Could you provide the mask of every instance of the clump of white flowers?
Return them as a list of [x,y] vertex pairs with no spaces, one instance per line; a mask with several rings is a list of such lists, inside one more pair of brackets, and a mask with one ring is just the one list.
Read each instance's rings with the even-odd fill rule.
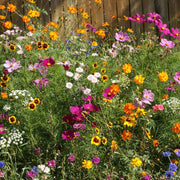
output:
[[180,113],[180,100],[175,97],[171,97],[163,101],[163,105],[165,105],[169,107],[171,109],[173,113],[178,112]]
[[14,128],[13,129],[8,132],[10,133],[7,133],[7,137],[1,137],[0,142],[0,149],[2,149],[6,147],[10,147],[12,145],[17,145],[17,146],[23,143],[23,139],[22,135],[26,132],[22,131],[21,133],[18,129]]

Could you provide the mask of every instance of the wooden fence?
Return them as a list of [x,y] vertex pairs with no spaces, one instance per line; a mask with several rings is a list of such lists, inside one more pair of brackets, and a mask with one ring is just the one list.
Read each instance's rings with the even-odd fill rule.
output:
[[[95,0],[36,0],[38,7],[45,9],[48,13],[48,15],[42,15],[42,22],[44,25],[50,21],[58,22],[59,19],[61,19],[60,23],[62,23],[61,25],[64,29],[64,31],[67,31],[68,27],[71,23],[76,22],[82,14],[78,13],[71,18],[65,21],[66,16],[65,15],[67,11],[69,6],[76,7],[78,9],[83,8],[90,16],[87,22],[98,28],[105,22],[107,21],[109,24],[117,22],[119,23],[119,26],[123,26],[131,28],[137,32],[141,32],[146,31],[153,25],[148,23],[140,24],[135,22],[125,21],[118,21],[118,18],[122,18],[124,15],[128,16],[132,16],[137,13],[142,14],[146,14],[150,12],[155,12],[160,14],[163,22],[167,24],[169,28],[176,27],[180,28],[180,21],[177,20],[180,19],[180,0],[102,0],[102,4],[98,6]],[[0,4],[4,4],[11,3],[15,4],[22,13],[26,11],[23,5],[23,0],[0,0]],[[13,16],[11,13],[9,18],[16,24],[20,25],[22,27],[22,21],[17,15],[13,13]]]

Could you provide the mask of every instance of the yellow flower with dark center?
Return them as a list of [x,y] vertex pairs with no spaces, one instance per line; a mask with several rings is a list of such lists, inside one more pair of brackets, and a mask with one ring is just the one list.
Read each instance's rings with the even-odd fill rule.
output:
[[37,105],[41,104],[40,103],[40,100],[37,98],[36,98],[32,101]]
[[138,167],[142,165],[142,161],[138,158],[137,157],[131,160],[131,164],[135,167]]
[[16,117],[14,116],[10,116],[8,119],[10,124],[12,124],[16,123]]
[[94,69],[98,67],[98,63],[96,62],[94,63],[92,64],[94,65],[92,65]]
[[107,75],[103,75],[101,78],[101,80],[104,82],[109,80],[107,79],[109,79]]
[[3,78],[2,76],[1,79],[4,83],[8,82],[10,78],[9,77],[7,73],[7,75],[3,74]]
[[96,127],[95,131],[98,135],[99,133],[99,129],[97,128]]
[[43,44],[43,49],[46,50],[49,48],[49,44],[45,42]]
[[82,163],[82,167],[86,168],[87,169],[91,169],[92,167],[92,161],[88,160],[84,160]]
[[101,140],[98,136],[94,135],[96,136],[93,136],[91,140],[91,144],[94,145],[99,146],[101,144]]
[[28,104],[28,108],[33,111],[34,110],[36,109],[36,104],[33,102],[32,102]]
[[84,12],[83,11],[82,16],[83,18],[88,19],[89,16],[88,13]]
[[105,145],[107,144],[107,138],[103,137],[102,140],[102,144]]
[[9,47],[9,48],[11,51],[15,51],[15,49],[16,49],[14,44],[10,44]]
[[113,124],[114,123],[110,122],[106,125],[111,128],[112,128]]
[[39,50],[43,48],[43,42],[42,41],[38,41],[36,45],[38,50]]
[[101,73],[104,74],[106,71],[106,69],[101,69]]
[[123,125],[126,126],[130,127],[135,126],[136,121],[135,120],[135,116],[131,115],[129,116],[122,116],[120,117],[122,120]]
[[5,84],[6,83],[1,81],[0,84],[1,87],[7,88],[8,86],[9,85]]

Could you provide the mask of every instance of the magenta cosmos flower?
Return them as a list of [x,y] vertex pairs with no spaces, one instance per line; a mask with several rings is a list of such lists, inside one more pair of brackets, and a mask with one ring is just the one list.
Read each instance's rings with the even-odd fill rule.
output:
[[71,162],[75,161],[75,154],[71,153],[69,158],[66,160]]
[[0,134],[4,134],[6,131],[6,129],[3,124],[0,124]]
[[41,79],[37,79],[32,82],[36,85],[39,85],[39,89],[42,89],[42,86],[46,87],[48,85],[49,81],[47,78],[43,77]]
[[180,85],[180,72],[176,72],[174,78],[174,80],[178,82]]
[[136,14],[136,16],[129,17],[128,19],[131,21],[137,21],[138,23],[142,23],[146,22],[146,19],[144,19],[145,15],[144,14],[140,16],[139,14]]
[[160,24],[161,22],[162,24],[161,18],[162,17],[158,14],[154,12],[152,13],[150,13],[146,14],[150,17],[147,18],[147,21],[150,23],[154,22],[154,23],[156,26]]
[[54,57],[49,57],[48,59],[44,59],[43,62],[43,64],[42,65],[46,67],[50,67],[54,66],[55,62],[53,58]]
[[173,29],[175,28],[171,28],[171,32],[173,33],[170,33],[171,36],[178,39],[179,41],[180,39],[180,33],[178,28]]
[[161,39],[160,45],[163,47],[169,48],[173,48],[175,45],[176,44],[172,41],[168,41],[167,39]]
[[75,136],[74,131],[68,130],[66,131],[64,131],[62,135],[63,140],[67,140],[68,141],[73,140]]
[[100,160],[101,159],[95,156],[92,161],[92,163],[97,165],[98,163],[99,165]]
[[129,38],[129,36],[127,36],[127,33],[119,32],[120,33],[115,33],[115,39],[118,41],[124,42],[128,40]]
[[159,31],[163,33],[161,36],[161,39],[164,35],[168,35],[170,32],[171,31],[167,28],[167,24],[159,23],[161,24],[157,24],[159,25],[157,26],[159,30]]
[[20,63],[20,61],[18,61],[16,62],[15,58],[11,58],[13,59],[10,61],[6,60],[4,66],[8,71],[10,73],[19,68],[21,68]]
[[75,117],[68,114],[63,117],[62,118],[63,121],[70,125],[74,125],[76,122],[76,118]]
[[115,95],[116,94],[111,93],[110,88],[111,87],[104,89],[103,97],[104,96],[106,98],[111,100]]
[[55,160],[51,160],[47,162],[47,165],[50,167],[55,167],[56,163],[55,165]]
[[82,110],[81,106],[77,105],[73,106],[71,106],[70,109],[71,113],[75,115],[80,115],[81,114],[83,109]]

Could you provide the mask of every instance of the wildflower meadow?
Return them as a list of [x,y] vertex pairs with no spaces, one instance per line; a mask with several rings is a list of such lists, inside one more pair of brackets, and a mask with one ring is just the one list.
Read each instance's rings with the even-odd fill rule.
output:
[[[72,29],[70,34],[61,34],[61,25],[50,21],[44,26],[39,19],[45,11],[40,9],[34,0],[24,0],[25,12],[20,14],[15,3],[0,4],[0,21],[1,25],[0,44],[0,168],[0,179],[9,180],[23,180],[27,179],[42,180],[135,180],[161,180],[171,179],[176,180],[180,179],[180,47],[180,30],[176,27],[167,28],[167,22],[163,22],[160,15],[153,11],[146,14],[137,14],[130,17],[124,16],[120,21],[146,24],[151,22],[152,26],[150,31],[139,34],[132,29],[123,27],[119,28],[115,24],[103,23],[101,28],[94,27],[88,20],[90,15],[83,8],[69,7],[67,17],[78,15],[82,16],[79,23],[78,29]],[[6,18],[8,13],[19,15],[25,28],[21,28]],[[101,5],[101,0],[95,0],[97,7]]]

